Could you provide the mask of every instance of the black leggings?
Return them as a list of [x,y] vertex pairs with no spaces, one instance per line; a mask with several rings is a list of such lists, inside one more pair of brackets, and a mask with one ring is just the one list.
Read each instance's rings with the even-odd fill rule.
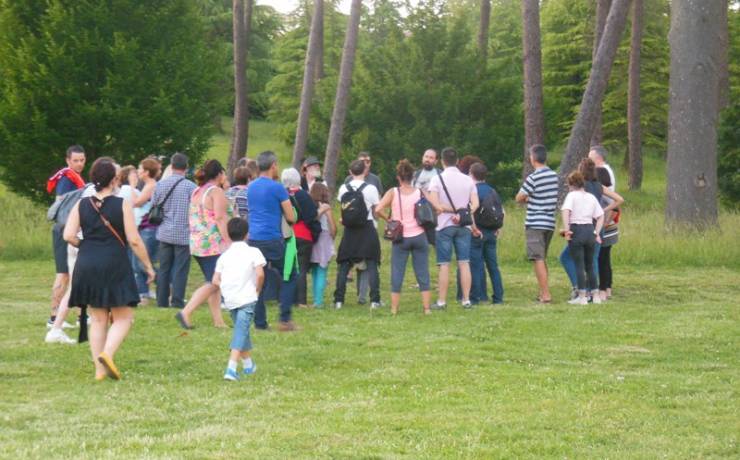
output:
[[572,237],[568,244],[569,251],[576,267],[577,281],[577,286],[579,290],[596,290],[597,286],[596,276],[593,265],[595,243],[594,226],[591,224],[571,224],[570,229],[573,233]]
[[604,290],[612,288],[612,277],[611,254],[612,246],[602,246],[598,256],[599,289],[603,291]]

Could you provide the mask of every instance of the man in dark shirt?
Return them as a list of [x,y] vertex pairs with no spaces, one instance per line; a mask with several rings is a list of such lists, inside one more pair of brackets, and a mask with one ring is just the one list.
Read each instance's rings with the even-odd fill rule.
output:
[[[80,188],[85,185],[81,175],[85,165],[86,158],[83,146],[73,145],[66,150],[66,167],[56,173],[49,181],[46,188],[55,194],[56,200],[61,199],[62,195]],[[56,223],[52,229],[52,241],[56,270],[56,276],[52,287],[51,310],[50,318],[47,323],[47,328],[51,328],[56,318],[56,314],[69,282],[69,271],[67,261],[67,244],[64,240],[62,235],[64,227],[64,223]],[[65,323],[64,327],[72,327]]]

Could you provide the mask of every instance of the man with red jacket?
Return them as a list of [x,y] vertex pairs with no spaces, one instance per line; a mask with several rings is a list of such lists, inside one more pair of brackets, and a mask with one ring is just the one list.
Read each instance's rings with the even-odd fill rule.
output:
[[[72,145],[66,151],[66,166],[50,177],[47,183],[47,192],[55,194],[57,201],[65,194],[81,188],[85,185],[81,175],[84,168],[86,159],[83,147],[79,145]],[[67,264],[67,244],[62,237],[64,225],[57,223],[52,227],[52,239],[56,270],[56,275],[52,289],[51,315],[46,327],[50,328],[54,323],[56,312],[69,282],[69,270]],[[65,323],[65,327],[71,327],[71,325]]]

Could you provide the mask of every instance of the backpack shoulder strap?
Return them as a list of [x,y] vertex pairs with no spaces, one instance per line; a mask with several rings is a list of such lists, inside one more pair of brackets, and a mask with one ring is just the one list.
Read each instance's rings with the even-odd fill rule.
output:
[[359,187],[358,187],[357,191],[360,192],[362,192],[364,189],[368,184],[369,183],[365,182]]
[[353,192],[355,191],[353,187],[348,183],[344,184],[346,188],[347,192]]

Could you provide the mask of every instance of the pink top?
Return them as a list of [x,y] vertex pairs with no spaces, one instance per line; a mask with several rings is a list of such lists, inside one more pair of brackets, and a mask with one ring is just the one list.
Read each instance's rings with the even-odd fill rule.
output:
[[592,224],[594,219],[601,217],[604,213],[598,201],[594,195],[583,190],[569,192],[565,199],[561,208],[563,210],[570,210],[569,224]]
[[[205,207],[205,199],[209,192],[215,188],[213,184],[207,183],[195,190],[192,195],[189,211],[190,237],[190,251],[192,255],[202,257],[219,255],[227,249],[227,245],[221,235],[216,222],[215,211]],[[196,195],[206,187],[208,188],[202,193],[200,201],[193,199]],[[230,206],[227,206],[227,216],[230,218],[233,214]]]
[[[447,167],[441,174],[442,177],[452,199],[452,204],[449,200],[438,175],[432,178],[429,185],[429,192],[437,192],[440,203],[452,206],[456,209],[464,208],[469,205],[473,195],[477,196],[477,190],[473,179],[468,176],[461,173],[457,167]],[[437,216],[437,231],[455,225],[453,219],[454,213],[443,212]]]
[[402,222],[403,230],[403,236],[409,238],[417,236],[424,233],[424,229],[417,223],[414,212],[415,205],[421,198],[421,191],[415,188],[411,194],[405,194],[401,193],[400,205],[402,205],[402,213],[399,204],[399,196],[400,188],[397,187],[392,190],[394,194],[391,207],[392,211],[391,218]]

